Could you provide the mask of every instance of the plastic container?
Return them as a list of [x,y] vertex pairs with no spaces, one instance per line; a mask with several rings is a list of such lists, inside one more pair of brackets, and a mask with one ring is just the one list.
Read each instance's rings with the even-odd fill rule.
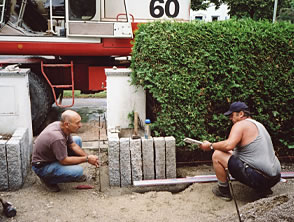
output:
[[144,135],[145,139],[149,139],[151,136],[151,131],[150,126],[151,122],[150,119],[146,119],[145,122],[145,131]]

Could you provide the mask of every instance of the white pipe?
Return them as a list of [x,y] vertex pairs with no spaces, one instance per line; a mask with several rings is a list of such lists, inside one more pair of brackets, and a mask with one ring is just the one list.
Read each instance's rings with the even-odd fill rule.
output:
[[276,14],[277,10],[278,0],[275,0],[274,5],[273,18],[273,24],[276,20]]

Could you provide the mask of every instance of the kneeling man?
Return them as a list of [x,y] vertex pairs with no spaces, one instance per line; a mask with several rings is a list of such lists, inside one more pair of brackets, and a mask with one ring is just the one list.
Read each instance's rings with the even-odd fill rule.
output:
[[204,150],[215,150],[212,157],[213,165],[218,181],[218,185],[213,189],[213,193],[223,199],[228,200],[232,199],[230,192],[226,175],[226,169],[228,169],[230,173],[235,179],[248,186],[256,190],[261,198],[272,193],[271,188],[280,181],[281,173],[280,175],[281,167],[278,158],[276,157],[271,138],[265,127],[257,121],[251,118],[247,105],[243,102],[233,102],[228,111],[223,114],[230,116],[233,126],[230,132],[228,139],[223,141],[212,143],[206,141],[199,147]]
[[58,183],[86,181],[86,177],[83,173],[83,167],[77,164],[87,162],[97,167],[98,167],[98,157],[95,155],[87,155],[81,147],[81,139],[78,137],[72,137],[70,133],[76,133],[81,126],[81,118],[79,114],[71,110],[67,110],[62,113],[60,121],[53,122],[46,127],[37,138],[33,147],[32,162],[32,168],[41,180],[50,191],[58,192],[60,190]]

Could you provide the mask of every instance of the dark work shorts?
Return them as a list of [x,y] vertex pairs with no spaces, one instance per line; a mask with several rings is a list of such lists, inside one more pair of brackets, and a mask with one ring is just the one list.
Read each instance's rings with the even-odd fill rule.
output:
[[274,177],[270,177],[265,175],[243,162],[237,157],[233,155],[229,159],[228,163],[228,167],[229,171],[232,176],[233,177],[240,182],[258,191],[263,191],[269,189],[279,182],[280,180],[281,175],[280,174]]

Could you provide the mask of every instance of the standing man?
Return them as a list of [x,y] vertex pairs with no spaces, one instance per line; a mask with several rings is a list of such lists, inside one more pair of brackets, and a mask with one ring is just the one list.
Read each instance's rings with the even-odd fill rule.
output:
[[243,102],[235,102],[230,105],[229,110],[224,115],[230,116],[230,120],[234,123],[227,140],[213,143],[206,141],[199,147],[205,151],[215,150],[212,157],[213,165],[218,181],[218,185],[212,190],[215,195],[229,201],[232,199],[230,192],[226,175],[226,169],[228,169],[230,173],[235,179],[248,186],[256,190],[261,197],[272,194],[271,188],[280,181],[281,173],[280,175],[281,168],[280,163],[275,154],[271,138],[269,134],[263,125],[250,117],[250,113],[247,105]]
[[36,174],[40,177],[41,180],[50,191],[56,192],[61,191],[57,183],[74,182],[81,182],[86,180],[86,176],[83,173],[83,168],[77,164],[87,162],[97,167],[98,167],[98,157],[94,155],[88,155],[81,149],[81,139],[77,137],[72,138],[71,133],[76,133],[81,126],[81,118],[79,114],[71,110],[65,110],[61,116],[61,121],[57,121],[50,124],[43,130],[36,140],[33,148],[32,161],[32,168]]

